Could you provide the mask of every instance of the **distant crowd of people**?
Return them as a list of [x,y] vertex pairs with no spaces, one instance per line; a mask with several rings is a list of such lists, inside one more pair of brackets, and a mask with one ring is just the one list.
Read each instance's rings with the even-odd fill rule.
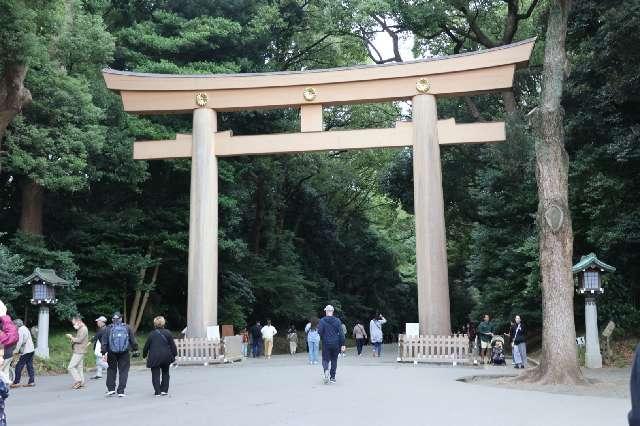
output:
[[[242,343],[242,354],[247,357],[257,358],[263,356],[267,359],[271,358],[273,350],[273,343],[277,330],[272,324],[269,318],[263,326],[261,321],[257,321],[252,327],[241,329]],[[386,323],[386,319],[380,314],[376,314],[369,323],[369,334],[361,321],[356,321],[351,334],[356,343],[357,356],[360,356],[369,338],[373,348],[373,357],[381,356],[382,352],[383,335],[382,326]],[[312,317],[304,328],[306,339],[309,364],[317,364],[320,347],[321,338],[318,328],[321,321],[318,317]],[[297,353],[299,341],[299,333],[294,324],[290,324],[286,334],[286,340],[289,346],[289,352],[292,356]],[[340,331],[346,339],[347,333],[347,326],[341,322]],[[345,356],[346,352],[341,352],[338,356]]]
[[519,315],[515,316],[510,325],[510,329],[508,333],[496,334],[496,328],[489,315],[485,314],[482,321],[478,324],[477,322],[470,320],[464,327],[464,332],[468,335],[469,341],[469,353],[471,353],[475,364],[479,362],[483,364],[505,365],[506,361],[504,345],[505,345],[505,337],[510,338],[511,343],[512,363],[515,368],[526,368],[527,364],[527,355],[525,335],[526,329]]

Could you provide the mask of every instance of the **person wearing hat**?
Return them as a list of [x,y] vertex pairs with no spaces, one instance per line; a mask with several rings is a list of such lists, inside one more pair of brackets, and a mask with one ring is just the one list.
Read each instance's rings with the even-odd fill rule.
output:
[[105,358],[102,353],[101,348],[101,343],[102,337],[106,331],[106,326],[107,320],[105,316],[100,316],[95,319],[97,328],[96,333],[91,340],[91,344],[93,344],[94,352],[96,359],[96,374],[91,378],[95,380],[102,378],[103,374],[103,370],[107,369],[108,365]]
[[[325,383],[336,383],[336,375],[338,355],[342,352],[346,350],[345,343],[345,336],[342,330],[342,323],[338,318],[334,316],[334,307],[331,305],[327,305],[324,310],[326,315],[319,321],[318,328],[318,332],[320,336],[322,344],[322,354],[323,378]],[[331,365],[329,370],[329,363]]]
[[33,358],[35,349],[32,337],[30,332],[21,319],[15,319],[14,323],[18,329],[19,339],[14,352],[21,354],[15,368],[15,375],[14,380],[10,387],[15,388],[21,386],[20,382],[23,368],[26,367],[29,378],[28,382],[24,387],[31,387],[35,386],[35,374],[33,366]]
[[138,346],[133,331],[127,324],[123,323],[121,314],[117,312],[112,315],[112,322],[107,328],[102,336],[101,343],[101,350],[102,354],[107,356],[108,369],[107,370],[107,379],[106,383],[107,389],[106,396],[112,396],[116,394],[116,373],[118,377],[117,393],[118,397],[126,397],[125,390],[127,382],[130,365],[130,351],[138,352]]

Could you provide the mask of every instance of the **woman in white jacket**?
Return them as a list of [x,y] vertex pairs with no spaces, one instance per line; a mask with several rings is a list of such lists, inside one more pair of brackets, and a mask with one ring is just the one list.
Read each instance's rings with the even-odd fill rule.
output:
[[370,339],[373,346],[373,356],[376,357],[376,356],[381,357],[383,337],[382,326],[388,321],[379,313],[370,321]]

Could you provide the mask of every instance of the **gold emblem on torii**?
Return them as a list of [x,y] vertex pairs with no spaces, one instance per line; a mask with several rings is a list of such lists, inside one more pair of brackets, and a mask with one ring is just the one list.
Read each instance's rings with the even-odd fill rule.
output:
[[431,88],[431,84],[428,80],[427,78],[421,78],[417,80],[416,85],[416,90],[420,93],[428,93]]
[[208,101],[208,95],[205,93],[201,92],[196,94],[195,99],[196,104],[200,107],[203,107],[207,105]]

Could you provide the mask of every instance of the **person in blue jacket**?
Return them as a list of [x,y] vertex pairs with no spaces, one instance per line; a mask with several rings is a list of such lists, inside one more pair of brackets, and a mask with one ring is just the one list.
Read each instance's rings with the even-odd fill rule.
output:
[[640,426],[640,344],[636,347],[630,380],[630,391],[632,408],[628,415],[628,420],[629,426]]
[[[340,320],[333,316],[335,308],[331,305],[327,305],[324,310],[326,315],[319,321],[318,328],[318,332],[320,336],[322,344],[322,360],[324,384],[336,382],[336,375],[338,355],[342,352],[346,350],[345,343],[345,336],[342,330],[342,324]],[[331,364],[330,370],[329,363]]]

